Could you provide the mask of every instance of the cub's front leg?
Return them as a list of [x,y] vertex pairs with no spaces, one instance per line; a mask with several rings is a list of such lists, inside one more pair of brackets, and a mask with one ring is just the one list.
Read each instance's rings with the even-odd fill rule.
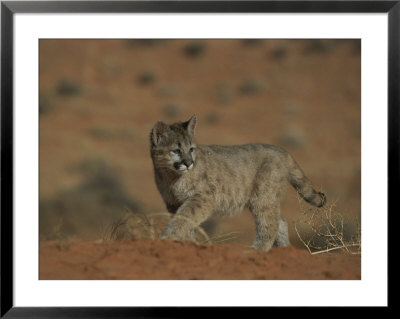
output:
[[198,226],[209,217],[211,216],[213,208],[212,199],[200,196],[193,196],[187,200],[180,206],[172,220],[168,223],[161,236],[162,239],[168,239],[181,240],[190,239],[190,234],[191,230]]

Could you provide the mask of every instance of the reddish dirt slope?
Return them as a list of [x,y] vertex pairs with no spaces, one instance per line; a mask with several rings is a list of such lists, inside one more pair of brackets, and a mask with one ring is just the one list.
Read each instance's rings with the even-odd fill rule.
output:
[[351,256],[339,253],[331,254],[310,255],[307,251],[301,250],[291,247],[273,249],[268,253],[257,251],[247,247],[236,244],[221,244],[215,245],[207,244],[197,245],[193,243],[153,240],[141,240],[139,241],[121,241],[100,243],[96,242],[78,242],[67,244],[61,244],[57,242],[40,242],[40,280],[109,279],[133,280],[144,279],[228,279],[232,280],[243,279],[247,280],[274,279],[304,280],[313,279],[349,279],[354,280],[361,279],[361,256]]

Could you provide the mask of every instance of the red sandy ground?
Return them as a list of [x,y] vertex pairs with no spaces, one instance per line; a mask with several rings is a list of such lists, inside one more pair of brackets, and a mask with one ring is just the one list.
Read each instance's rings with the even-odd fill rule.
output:
[[77,242],[66,244],[49,241],[40,243],[40,280],[86,280],[90,279],[101,280],[113,279],[126,280],[154,279],[213,280],[260,280],[264,279],[295,280],[326,279],[357,280],[361,279],[361,257],[356,255],[352,256],[340,253],[329,253],[317,255],[311,255],[306,251],[297,249],[293,247],[274,248],[267,253],[259,251],[237,244],[203,244],[199,245],[188,242],[165,241],[157,240],[140,240],[136,241],[92,242]]

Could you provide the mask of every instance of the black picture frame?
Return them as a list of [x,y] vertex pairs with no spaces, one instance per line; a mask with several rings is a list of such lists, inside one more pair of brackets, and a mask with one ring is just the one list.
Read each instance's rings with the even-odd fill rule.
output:
[[[119,13],[126,12],[149,13],[218,13],[230,12],[245,13],[267,12],[272,13],[388,13],[388,173],[388,210],[389,226],[391,214],[398,210],[399,168],[399,150],[400,138],[399,134],[400,106],[399,82],[400,70],[400,0],[394,1],[1,1],[1,282],[1,317],[10,318],[121,318],[144,317],[166,318],[206,316],[210,308],[203,308],[194,310],[187,308],[171,307],[167,308],[95,307],[36,307],[32,308],[14,307],[13,298],[13,135],[13,21],[15,13]],[[243,315],[249,316],[249,309],[238,309],[216,308],[209,312],[216,316]],[[251,312],[266,311],[272,316],[276,309],[252,308]],[[295,310],[302,312],[308,309],[300,309]],[[389,298],[388,302],[389,308],[391,303]],[[389,232],[389,237],[393,232]]]

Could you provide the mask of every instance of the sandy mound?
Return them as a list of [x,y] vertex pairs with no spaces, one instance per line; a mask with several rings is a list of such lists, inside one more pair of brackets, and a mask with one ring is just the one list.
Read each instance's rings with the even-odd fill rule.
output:
[[228,279],[232,280],[243,279],[292,279],[300,279],[304,280],[313,279],[361,279],[361,259],[359,255],[355,256],[339,253],[311,255],[306,251],[290,247],[273,249],[268,253],[257,251],[247,247],[236,244],[205,244],[197,245],[193,243],[184,242],[153,240],[140,240],[136,241],[92,242],[80,242],[65,243],[46,241],[40,243],[40,280],[109,279],[131,280],[146,279]]

